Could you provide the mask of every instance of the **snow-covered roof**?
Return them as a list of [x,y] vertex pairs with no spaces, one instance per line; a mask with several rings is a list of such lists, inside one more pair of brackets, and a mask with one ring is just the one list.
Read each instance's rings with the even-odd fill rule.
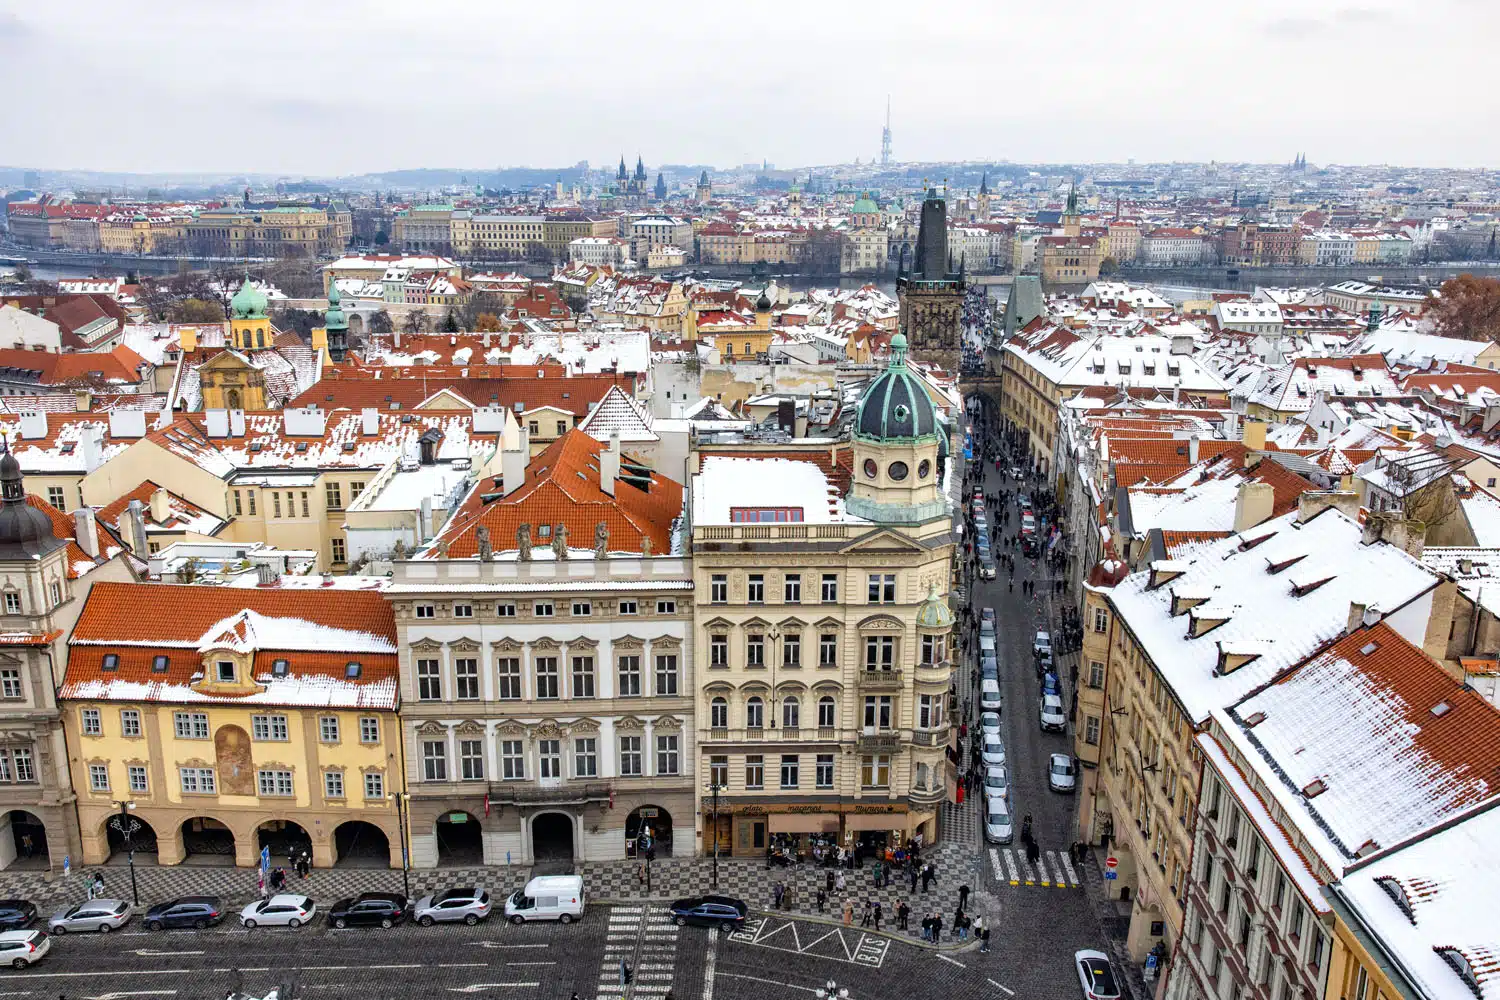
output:
[[731,508],[801,509],[803,523],[864,523],[863,519],[846,514],[841,491],[815,463],[790,459],[730,457],[711,455],[704,459],[700,470],[693,478],[692,523],[696,526],[731,525]]
[[[1190,544],[1174,555],[1191,566],[1185,573],[1152,589],[1150,572],[1134,573],[1109,592],[1110,600],[1192,720],[1201,724],[1214,708],[1226,707],[1344,632],[1352,603],[1361,603],[1387,616],[1437,585],[1436,575],[1401,549],[1382,542],[1363,544],[1361,526],[1333,507],[1299,524],[1295,511],[1225,539]],[[1266,644],[1259,656],[1229,671],[1223,671],[1222,644],[1256,639]]]
[[1476,490],[1472,495],[1460,501],[1465,516],[1475,536],[1476,545],[1481,548],[1500,548],[1500,502],[1487,494]]
[[1059,327],[1043,325],[1035,331],[1018,335],[1007,342],[1005,349],[1054,384],[1064,386],[1123,386],[1131,388],[1152,387],[1169,392],[1175,389],[1190,392],[1224,393],[1227,389],[1223,381],[1191,354],[1172,354],[1172,338],[1150,333],[1086,336]]
[[1383,355],[1388,363],[1428,368],[1439,362],[1477,366],[1479,354],[1492,346],[1493,340],[1465,340],[1381,327],[1358,338],[1354,348],[1360,353],[1377,353]]
[[577,427],[597,440],[607,443],[613,434],[618,434],[622,442],[647,442],[660,440],[658,436],[652,429],[652,416],[644,406],[629,397],[617,386],[611,386],[599,403]]

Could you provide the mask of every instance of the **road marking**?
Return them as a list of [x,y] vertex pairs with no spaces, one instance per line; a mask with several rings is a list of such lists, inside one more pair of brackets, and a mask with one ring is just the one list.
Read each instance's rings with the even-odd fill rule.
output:
[[538,987],[540,982],[502,982],[500,983],[478,983],[456,988],[448,988],[449,992],[470,993],[477,993],[487,989],[517,987]]
[[770,985],[775,985],[810,993],[816,993],[817,989],[747,975],[731,973],[721,973],[720,975],[730,978],[742,979]]
[[1069,886],[1077,886],[1080,884],[1076,872],[1071,863],[1071,859],[1066,856],[1059,855],[1060,861],[1066,874]]
[[144,948],[134,950],[134,954],[145,957],[177,956],[188,955],[201,955],[205,953],[201,950],[173,951],[156,950]]
[[78,971],[70,972],[27,972],[27,978],[73,978],[107,976],[140,976],[186,974],[195,971],[187,969],[151,969],[147,970]]
[[269,971],[269,967],[235,967],[231,968],[216,968],[211,971],[217,973],[242,972],[264,972]]
[[1014,849],[1007,848],[1004,854],[1010,884],[1015,885],[1019,884],[1015,853]]
[[967,969],[966,965],[939,952],[937,953],[937,957],[952,964]]
[[1005,877],[1003,872],[998,850],[992,847],[988,852],[991,864],[993,875],[997,882],[1003,881]]
[[1053,869],[1057,868],[1055,851],[1047,851],[1044,856],[1039,853],[1038,864],[1042,880],[1041,884],[1045,886],[1053,885]]
[[[443,968],[456,968],[487,967],[487,963],[479,962],[477,963],[441,963],[436,967]],[[371,968],[397,968],[420,967],[413,964],[413,966],[371,966]],[[549,963],[506,963],[509,964],[556,964],[548,962]]]
[[713,1000],[717,946],[719,935],[719,928],[713,926],[709,931],[709,945],[705,962],[705,982],[702,1000]]
[[479,941],[477,942],[468,942],[472,946],[476,946],[491,949],[529,949],[548,948],[550,945],[546,943],[504,944],[491,941]]
[[136,996],[169,996],[176,995],[177,990],[147,990],[140,991],[109,992],[93,997],[84,998],[84,1000],[121,1000],[121,998]]
[[326,966],[304,966],[299,968],[304,971],[340,971],[347,970],[349,967],[345,965],[330,965]]
[[1009,996],[1013,996],[1015,995],[1014,991],[1000,984],[992,979],[986,979],[990,984],[1003,991]]
[[507,967],[516,966],[516,967],[527,966],[550,966],[558,964],[552,961],[517,962],[513,961],[504,963]]

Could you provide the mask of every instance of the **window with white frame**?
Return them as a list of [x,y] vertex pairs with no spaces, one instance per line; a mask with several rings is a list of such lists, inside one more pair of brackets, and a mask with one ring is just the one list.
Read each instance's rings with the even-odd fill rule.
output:
[[833,573],[823,573],[821,583],[821,603],[836,603],[838,599],[838,575]]
[[868,789],[889,787],[890,781],[890,757],[886,755],[864,755],[861,761],[861,786]]
[[597,737],[581,737],[575,739],[575,753],[574,776],[581,778],[591,778],[597,776],[598,770]]
[[670,653],[656,654],[655,661],[655,693],[660,696],[674,696],[678,694],[679,687],[678,680],[677,658],[676,654]]
[[415,604],[415,617],[419,619],[431,619],[435,617],[435,605],[428,603]]
[[340,799],[344,798],[344,775],[342,771],[330,770],[324,772],[325,790],[325,797]]
[[641,673],[641,659],[639,655],[631,654],[618,656],[618,697],[638,697],[642,694]]
[[422,658],[417,660],[417,696],[419,700],[430,701],[442,700],[441,672],[440,661],[436,658]]
[[535,667],[536,699],[553,700],[560,698],[560,677],[557,656],[539,656],[534,659]]
[[763,755],[747,755],[745,761],[745,787],[750,790],[757,790],[763,788],[764,778],[764,760]]
[[99,709],[81,709],[80,715],[82,734],[88,736],[102,736],[102,717]]
[[24,695],[20,670],[12,668],[0,669],[0,697],[10,700],[21,699]]
[[572,602],[572,615],[577,617],[586,616],[591,616],[592,612],[591,602],[584,600],[576,600]]
[[364,744],[378,744],[380,740],[380,723],[378,717],[372,716],[361,716],[359,721],[360,729],[360,741]]
[[108,768],[105,764],[89,764],[88,769],[91,791],[100,792],[108,792],[110,788]]
[[538,741],[539,775],[540,779],[556,779],[562,777],[560,739],[543,739]]
[[328,743],[338,743],[340,738],[339,721],[338,716],[319,716],[319,737],[321,742]]
[[498,680],[498,688],[497,695],[500,700],[519,700],[522,696],[522,684],[520,658],[511,656],[503,656],[496,659],[496,664]]
[[257,770],[258,794],[262,796],[289,797],[294,794],[293,777],[292,772],[288,770],[271,768]]
[[572,667],[571,679],[572,685],[571,694],[572,698],[589,699],[596,697],[595,683],[594,657],[590,655],[573,656],[571,661]]
[[364,796],[366,800],[383,800],[385,796],[383,772],[373,771],[364,773]]
[[679,737],[675,734],[657,734],[656,739],[656,766],[655,773],[660,776],[677,775],[679,771]]
[[501,776],[503,780],[521,780],[525,778],[525,758],[523,740],[501,740],[500,745],[500,754]]
[[129,790],[133,793],[148,793],[149,787],[148,771],[145,765],[128,765],[127,771]]
[[216,794],[216,775],[213,768],[181,767],[179,773],[181,789],[184,794]]
[[180,739],[209,739],[208,717],[206,713],[186,712],[175,712],[174,717],[174,728],[175,736]]
[[815,765],[815,786],[820,789],[829,789],[834,786],[835,768],[835,754],[817,754]]
[[455,688],[455,695],[458,700],[478,700],[480,696],[479,669],[477,657],[459,657],[454,660]]
[[142,733],[140,710],[124,709],[120,711],[121,729],[121,735],[128,738],[140,737]]
[[784,576],[784,603],[793,604],[801,603],[801,575],[789,573]]
[[837,666],[838,654],[838,639],[836,633],[821,633],[819,639],[819,666],[824,668]]
[[618,603],[618,613],[623,616],[635,616],[638,612],[638,604],[636,600],[632,599],[621,599]]
[[728,593],[727,574],[712,574],[710,580],[710,604],[726,604],[728,599]]
[[865,671],[889,671],[893,669],[895,661],[895,637],[887,635],[867,636],[865,640],[866,653],[865,660]]
[[785,789],[797,789],[799,782],[799,755],[781,755],[780,770],[780,788]]
[[676,613],[676,603],[675,599],[658,599],[656,603],[656,613],[659,615],[671,615]]
[[867,597],[869,604],[894,604],[896,600],[896,574],[870,574],[868,578]]
[[252,715],[252,736],[255,741],[287,741],[289,737],[288,721],[286,715]]
[[469,603],[455,603],[452,609],[454,618],[473,618],[473,605]]
[[619,769],[621,776],[642,776],[643,770],[642,737],[628,735],[619,737],[620,747],[620,764]]
[[709,645],[710,649],[710,667],[722,668],[728,666],[728,636],[719,632],[710,635]]
[[461,739],[458,744],[459,752],[460,773],[462,780],[484,780],[484,742],[479,739]]
[[422,741],[422,755],[424,780],[431,781],[447,781],[446,741],[441,740]]

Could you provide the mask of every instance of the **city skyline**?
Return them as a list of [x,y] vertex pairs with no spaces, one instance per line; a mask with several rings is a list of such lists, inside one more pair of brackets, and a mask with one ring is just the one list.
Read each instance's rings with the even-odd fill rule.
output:
[[[956,3],[917,19],[884,5],[823,4],[816,12],[773,4],[756,25],[719,10],[681,6],[645,24],[628,9],[603,6],[573,13],[577,22],[460,6],[438,25],[422,10],[334,3],[316,24],[291,3],[269,3],[248,23],[235,8],[162,3],[120,22],[96,0],[62,0],[43,18],[33,9],[0,1],[0,87],[39,96],[70,113],[44,116],[17,103],[0,109],[0,126],[14,144],[7,160],[44,169],[161,173],[260,173],[327,177],[408,169],[432,162],[533,165],[613,162],[613,149],[659,162],[819,164],[877,160],[889,92],[896,162],[1280,161],[1307,149],[1313,162],[1467,168],[1500,161],[1500,139],[1473,126],[1500,114],[1500,100],[1480,80],[1484,43],[1500,30],[1500,13],[1474,0],[1228,4],[1210,9],[1159,0],[1137,10],[1124,30],[1108,24],[1104,6],[1085,2],[1066,23],[1041,10]],[[1401,79],[1371,76],[1363,64],[1399,37]],[[1464,103],[1436,99],[1415,80],[1442,81],[1440,93],[1464,93]],[[862,67],[856,74],[835,70],[840,51]],[[240,55],[205,59],[226,38]],[[641,46],[660,46],[667,59],[638,59]],[[901,58],[877,58],[899,36]],[[1097,43],[1090,23],[1115,28]],[[246,33],[274,36],[269,43],[245,42]],[[1227,72],[1225,58],[1249,61]]]

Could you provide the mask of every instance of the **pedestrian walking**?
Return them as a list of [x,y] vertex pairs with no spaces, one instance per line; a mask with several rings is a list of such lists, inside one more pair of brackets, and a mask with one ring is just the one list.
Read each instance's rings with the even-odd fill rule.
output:
[[919,876],[918,868],[914,860],[908,865],[908,872],[910,884],[910,892],[915,893],[917,888],[917,884]]
[[33,837],[29,834],[23,834],[21,838],[21,843],[23,856],[28,859],[33,856],[34,848]]
[[881,901],[875,900],[873,907],[874,928],[877,932],[881,930],[881,925],[883,913]]
[[820,888],[816,895],[816,903],[819,914],[825,912],[826,903],[828,896],[827,891]]
[[830,870],[825,873],[825,891],[829,893],[833,892],[835,888],[835,879],[834,872]]
[[933,932],[933,939],[934,943],[940,942],[943,925],[943,920],[939,912],[934,911],[932,916]]
[[861,920],[861,927],[871,927],[873,918],[873,909],[871,901],[867,898],[864,902]]
[[844,902],[843,913],[843,922],[844,926],[852,926],[854,904],[852,898],[846,897]]
[[968,937],[969,920],[966,914],[961,910],[955,912],[953,924],[955,936],[959,939],[966,941]]
[[1040,848],[1034,839],[1027,844],[1027,859],[1030,864],[1035,865],[1039,862],[1040,854]]
[[980,941],[980,952],[985,953],[989,951],[991,928],[986,924],[979,933]]
[[935,881],[937,877],[933,864],[929,862],[922,870],[922,890],[925,895],[929,890],[931,883]]
[[841,869],[837,874],[834,884],[837,891],[842,894],[846,889],[846,878],[844,873]]
[[874,883],[877,888],[881,887],[883,874],[884,862],[878,859],[873,867]]
[[959,886],[959,901],[958,908],[961,912],[967,909],[967,901],[971,891],[970,887],[966,883]]
[[779,909],[782,908],[782,902],[784,890],[782,883],[778,882],[773,884],[772,890],[773,892],[773,908]]

